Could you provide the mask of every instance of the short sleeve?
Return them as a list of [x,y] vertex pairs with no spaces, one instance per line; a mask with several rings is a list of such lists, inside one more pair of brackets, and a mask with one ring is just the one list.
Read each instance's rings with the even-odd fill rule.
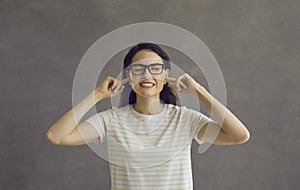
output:
[[106,138],[106,126],[110,120],[112,115],[112,110],[110,109],[102,112],[99,112],[93,115],[86,120],[85,121],[89,123],[96,129],[99,134],[100,138],[99,139],[100,142],[98,143],[102,144],[103,143],[103,139]]
[[186,108],[184,105],[183,109],[190,125],[191,138],[193,138],[193,139],[200,144],[202,144],[206,141],[201,140],[198,138],[198,134],[201,128],[210,121],[214,121],[208,117],[200,112],[192,109]]

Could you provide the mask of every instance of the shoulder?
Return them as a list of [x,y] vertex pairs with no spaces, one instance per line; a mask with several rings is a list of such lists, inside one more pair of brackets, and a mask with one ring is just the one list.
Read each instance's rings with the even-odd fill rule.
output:
[[106,116],[110,117],[119,113],[123,113],[127,111],[128,105],[127,105],[120,107],[116,107],[114,106],[110,108],[106,109],[102,111],[97,112],[98,115],[102,116]]
[[113,107],[109,109],[109,112],[113,115],[124,115],[124,113],[128,113],[130,110],[129,106],[131,105],[128,104],[120,107],[117,107],[113,106]]
[[126,107],[128,106],[123,106],[121,107],[113,107],[106,109],[102,111],[97,112],[96,114],[91,117],[92,118],[97,118],[102,120],[107,123],[108,123],[114,118],[119,117],[120,113],[125,113],[127,109]]
[[189,108],[185,106],[174,106],[174,108],[172,109],[176,110],[176,112],[180,113],[181,116],[188,119],[194,118],[197,117],[195,118],[200,118],[204,116],[204,114],[200,111],[198,111],[192,108]]

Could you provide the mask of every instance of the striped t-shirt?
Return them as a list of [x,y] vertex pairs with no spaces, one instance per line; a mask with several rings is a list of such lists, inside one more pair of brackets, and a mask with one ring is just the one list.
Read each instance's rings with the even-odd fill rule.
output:
[[142,114],[133,109],[132,105],[130,104],[120,107],[114,107],[98,113],[85,120],[95,127],[100,136],[99,143],[103,143],[106,139],[111,177],[111,186],[113,190],[118,189],[143,190],[152,189],[179,189],[186,190],[193,189],[193,183],[190,150],[193,138],[200,144],[205,142],[198,139],[197,135],[200,129],[208,122],[212,120],[200,112],[185,107],[175,106],[171,104],[165,104],[163,111],[157,114],[151,115]]

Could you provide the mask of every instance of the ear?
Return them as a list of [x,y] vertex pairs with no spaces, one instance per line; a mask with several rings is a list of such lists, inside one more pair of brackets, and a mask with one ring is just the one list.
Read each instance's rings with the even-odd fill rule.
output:
[[125,74],[126,78],[130,77],[130,74],[128,70],[125,70]]
[[164,84],[167,82],[166,77],[169,77],[170,73],[170,69],[166,69],[165,73],[165,77]]

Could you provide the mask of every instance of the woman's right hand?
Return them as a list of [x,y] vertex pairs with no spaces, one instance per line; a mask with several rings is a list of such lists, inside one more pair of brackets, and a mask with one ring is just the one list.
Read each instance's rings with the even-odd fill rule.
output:
[[98,98],[106,99],[107,98],[111,98],[121,93],[123,90],[125,86],[124,85],[130,80],[129,77],[125,79],[119,80],[113,77],[109,76],[95,89],[95,96]]

